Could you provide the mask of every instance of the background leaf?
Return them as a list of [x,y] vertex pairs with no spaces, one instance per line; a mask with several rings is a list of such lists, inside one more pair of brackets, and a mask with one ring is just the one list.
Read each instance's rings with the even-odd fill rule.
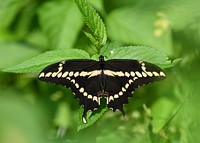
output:
[[85,22],[91,31],[92,33],[91,32],[90,37],[87,33],[86,35],[96,47],[99,51],[99,49],[102,45],[106,44],[107,37],[105,27],[103,22],[99,15],[91,5],[85,0],[74,0],[76,3],[79,9],[82,14],[85,21]]
[[[154,62],[164,68],[172,65],[176,65],[171,68],[164,69],[167,76],[163,81],[138,88],[135,92],[133,98],[129,98],[129,104],[124,106],[126,113],[126,120],[124,120],[119,112],[106,111],[101,118],[89,126],[85,125],[81,126],[82,120],[78,116],[80,106],[72,94],[71,90],[58,86],[41,82],[37,78],[37,74],[16,74],[0,71],[0,115],[0,142],[11,142],[18,141],[34,143],[39,142],[45,143],[70,142],[105,143],[103,142],[126,143],[132,142],[137,143],[145,142],[150,143],[176,142],[183,143],[196,143],[200,142],[199,132],[200,120],[200,115],[197,111],[199,108],[200,79],[199,78],[200,68],[199,64],[200,58],[200,14],[199,12],[200,0],[169,0],[165,1],[157,0],[124,0],[88,0],[98,13],[106,24],[108,38],[112,43],[108,42],[99,49],[101,54],[105,55],[107,59],[120,58],[136,58]],[[43,1],[35,0],[0,0],[0,69],[12,66],[9,72],[39,72],[41,69],[49,64],[70,58],[82,58],[98,60],[99,55],[88,45],[89,41],[88,37],[84,35],[84,31],[91,34],[95,39],[93,43],[97,41],[91,29],[83,25],[83,21],[79,10],[71,0],[66,1],[62,0],[47,0]],[[150,118],[142,107],[144,103],[152,114]],[[96,16],[90,12],[84,16],[91,16],[89,20],[94,22]],[[60,48],[66,49],[59,51],[44,52],[51,49],[58,49]],[[176,59],[172,63],[166,58],[167,56],[171,59]],[[142,53],[135,49],[139,45]],[[72,51],[72,48],[87,51],[87,53],[80,50]],[[70,115],[66,112],[69,108]],[[39,115],[46,115],[46,117],[37,116]],[[77,125],[80,129],[77,133]],[[23,64],[17,66],[21,61]],[[68,107],[62,105],[64,104],[69,105]],[[84,7],[81,9],[86,9],[89,7]],[[130,45],[135,48],[129,48]],[[32,60],[26,60],[32,57]]]
[[0,7],[1,11],[0,20],[1,21],[0,26],[0,30],[3,31],[10,27],[11,25],[18,13],[22,7],[23,6],[23,2],[19,0],[11,0],[3,1],[5,0],[0,0]]
[[61,49],[72,48],[79,33],[83,24],[80,13],[77,8],[73,1],[50,1],[46,3],[40,8],[39,13],[40,23],[44,31],[48,37],[50,42],[49,45],[52,49]]
[[81,50],[75,49],[62,50],[60,49],[61,50],[57,50],[46,52],[28,60],[20,64],[9,68],[4,70],[4,71],[9,72],[21,73],[34,72],[38,72],[48,65],[64,60],[71,59],[88,59],[91,57],[86,52]]
[[[109,35],[110,38],[114,41],[115,41],[137,45],[141,45],[148,46],[159,49],[164,52],[170,54],[171,54],[172,50],[171,42],[172,42],[170,37],[171,33],[171,32],[167,18],[160,16],[159,13],[154,10],[151,9],[151,7],[148,9],[144,9],[140,7],[132,7],[128,6],[130,7],[125,7],[118,9],[115,10],[110,13],[107,18],[106,23]],[[166,25],[166,27],[159,27],[154,24],[159,23],[164,24]]]
[[27,59],[37,55],[38,53],[39,55],[39,51],[35,49],[29,45],[24,44],[20,43],[10,42],[11,43],[0,44],[0,69],[4,69],[15,65],[20,63]]

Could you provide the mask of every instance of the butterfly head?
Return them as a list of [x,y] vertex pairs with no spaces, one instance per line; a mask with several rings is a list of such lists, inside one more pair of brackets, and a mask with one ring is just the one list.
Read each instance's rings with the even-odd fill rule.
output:
[[100,66],[102,70],[104,67],[105,59],[104,61],[104,56],[100,55],[99,60]]
[[105,62],[104,57],[105,56],[100,55],[99,60],[100,63],[104,63]]

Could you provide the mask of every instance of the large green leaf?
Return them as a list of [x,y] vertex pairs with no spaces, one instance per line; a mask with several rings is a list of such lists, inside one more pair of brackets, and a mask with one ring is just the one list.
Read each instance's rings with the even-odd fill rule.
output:
[[8,68],[2,71],[10,72],[19,73],[38,72],[48,65],[50,65],[50,64],[64,60],[71,59],[88,59],[90,58],[89,54],[84,51],[76,49],[70,49],[66,50],[57,50],[46,52],[30,59],[23,62],[22,63],[12,67]]
[[49,37],[50,45],[52,49],[63,48],[72,48],[73,44],[74,44],[83,24],[82,19],[81,21],[81,16],[76,6],[73,1],[51,1],[47,2],[40,8],[39,13],[40,23],[47,36]]
[[125,47],[122,47],[116,48],[111,51],[111,54],[106,58],[111,59],[133,59],[146,61],[157,65],[163,68],[166,68],[172,66],[171,62],[168,58],[166,54],[153,48],[142,46],[129,46]]

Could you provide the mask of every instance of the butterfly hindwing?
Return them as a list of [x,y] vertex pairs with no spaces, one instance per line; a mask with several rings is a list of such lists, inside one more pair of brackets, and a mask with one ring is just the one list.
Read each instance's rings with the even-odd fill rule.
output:
[[97,94],[100,90],[101,92],[101,84],[99,80],[100,78],[99,79],[100,70],[98,62],[93,60],[67,60],[69,61],[65,61],[53,64],[45,68],[39,75],[39,79],[43,81],[52,83],[60,85],[71,88],[75,95],[75,97],[79,99],[80,104],[84,106],[84,116],[88,110],[92,111],[97,108],[98,110],[99,106],[99,102],[100,104]]
[[107,104],[110,109],[111,107],[114,111],[118,108],[124,115],[123,105],[128,103],[128,97],[132,96],[132,94],[136,88],[145,84],[147,84],[153,82],[158,81],[164,78],[165,76],[164,72],[158,67],[156,65],[141,61],[133,60],[126,60],[120,59],[122,60],[116,59],[118,60],[108,60],[105,64],[105,68],[104,72],[105,76],[105,93],[106,91],[109,95]]
[[131,89],[128,87],[127,88],[121,83],[125,81],[120,81],[120,78],[117,77],[117,78],[109,76],[105,76],[105,91],[108,95],[107,100],[107,104],[108,108],[114,109],[113,110],[114,112],[117,108],[118,109],[124,114],[123,105],[128,103],[128,96],[129,98],[132,94],[131,93],[133,89],[129,90]]

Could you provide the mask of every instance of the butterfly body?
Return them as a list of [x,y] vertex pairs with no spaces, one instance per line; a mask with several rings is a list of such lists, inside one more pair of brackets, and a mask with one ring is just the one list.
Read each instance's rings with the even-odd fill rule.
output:
[[[141,61],[136,60],[124,59],[116,59],[104,61],[104,56],[100,56],[99,61],[91,60],[82,60],[84,59],[76,60],[68,60],[53,64],[45,68],[39,75],[39,79],[43,81],[58,84],[63,86],[70,87],[74,93],[76,98],[78,98],[81,105],[83,105],[84,109],[83,118],[89,110],[93,111],[99,108],[101,103],[101,97],[106,99],[107,106],[115,111],[117,109],[121,111],[124,115],[123,105],[128,103],[128,97],[132,96],[132,94],[136,88],[145,84],[163,79],[165,76],[164,72],[158,67],[156,65]],[[82,121],[86,122],[85,117]]]

